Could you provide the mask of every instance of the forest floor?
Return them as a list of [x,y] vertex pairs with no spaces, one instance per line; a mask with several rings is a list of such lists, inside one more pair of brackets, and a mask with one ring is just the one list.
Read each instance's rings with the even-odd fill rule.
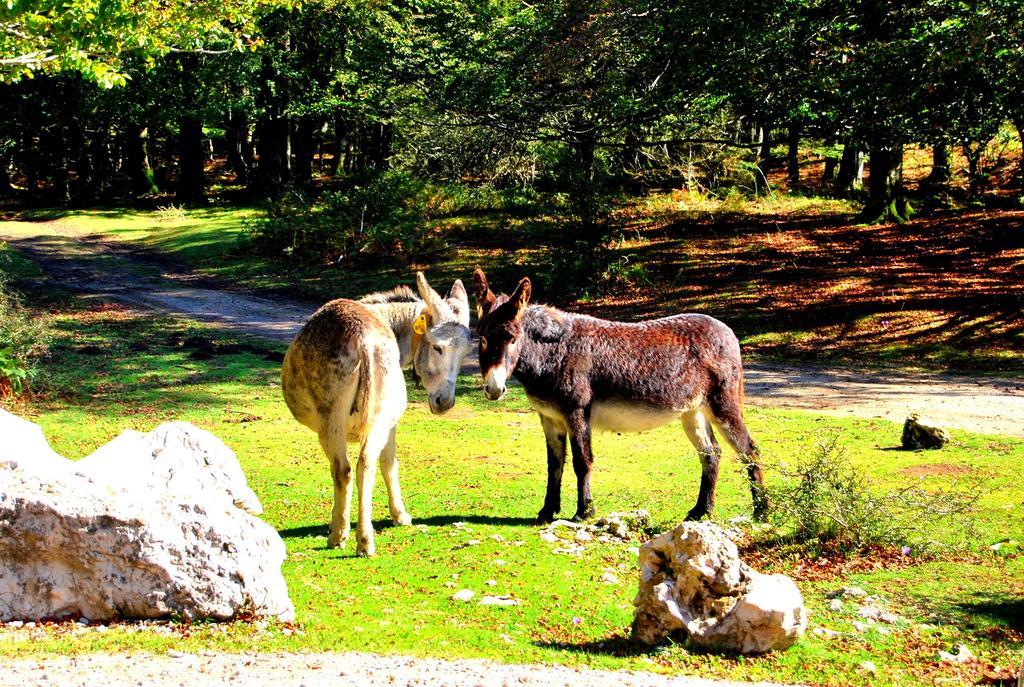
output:
[[[219,278],[204,276],[140,246],[109,240],[94,234],[82,234],[60,219],[33,224],[36,233],[6,232],[0,223],[0,239],[37,263],[60,287],[93,298],[209,323],[227,331],[289,341],[319,304],[311,300],[300,300],[273,293],[257,295]],[[978,432],[1024,437],[1024,381],[1017,379],[884,370],[863,370],[844,365],[823,366],[805,363],[747,362],[746,387],[749,402],[761,406],[813,410],[826,413],[901,421],[911,412],[918,412],[943,425]],[[468,357],[465,373],[473,375],[478,371],[476,357]]]

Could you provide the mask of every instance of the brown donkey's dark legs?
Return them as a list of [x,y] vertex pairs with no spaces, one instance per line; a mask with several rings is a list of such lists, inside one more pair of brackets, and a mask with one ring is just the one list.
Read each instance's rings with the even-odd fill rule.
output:
[[577,511],[571,520],[579,522],[593,517],[596,512],[591,493],[590,478],[593,459],[591,448],[591,430],[589,421],[584,411],[580,409],[572,413],[567,417],[570,433],[570,443],[573,460],[573,466],[577,479]]
[[762,520],[766,519],[769,504],[764,484],[763,470],[760,465],[758,448],[747,430],[743,417],[738,393],[729,393],[721,395],[714,395],[707,398],[711,413],[709,418],[730,445],[739,455],[745,466],[750,484],[753,502],[753,513],[755,520]]
[[543,524],[550,523],[561,509],[561,483],[566,454],[566,435],[550,420],[541,415],[541,421],[545,434],[547,449],[547,462],[548,472],[547,489],[544,504],[537,517],[538,523]]

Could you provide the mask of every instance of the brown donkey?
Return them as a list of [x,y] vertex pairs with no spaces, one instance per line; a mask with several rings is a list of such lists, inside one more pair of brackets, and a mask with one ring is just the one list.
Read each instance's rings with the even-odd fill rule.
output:
[[638,323],[614,322],[530,304],[531,281],[524,277],[511,297],[493,295],[481,269],[474,272],[474,292],[479,316],[479,358],[487,397],[495,401],[505,394],[508,375],[516,376],[540,417],[547,443],[548,475],[546,498],[537,520],[549,523],[560,510],[560,490],[568,437],[579,491],[574,521],[592,517],[595,512],[589,483],[592,466],[591,431],[641,432],[681,419],[688,438],[698,451],[702,470],[698,500],[686,517],[694,521],[713,511],[721,451],[712,431],[713,425],[746,463],[757,518],[765,516],[767,503],[757,449],[745,425],[742,412],[743,373],[738,340],[724,323],[701,314],[684,314]]
[[330,462],[334,488],[334,501],[328,543],[329,547],[344,547],[350,530],[352,483],[347,441],[360,443],[357,471],[359,494],[359,514],[357,526],[357,555],[373,555],[372,496],[376,463],[380,464],[388,492],[390,512],[395,524],[408,525],[412,521],[404,506],[399,485],[395,443],[396,426],[406,407],[407,397],[402,368],[412,365],[423,383],[432,413],[441,414],[454,406],[457,374],[470,347],[468,296],[460,280],[455,282],[446,300],[441,298],[418,272],[417,277],[419,299],[407,286],[355,300],[339,299],[327,303],[311,317],[288,349],[282,369],[282,391],[294,418],[317,433]]

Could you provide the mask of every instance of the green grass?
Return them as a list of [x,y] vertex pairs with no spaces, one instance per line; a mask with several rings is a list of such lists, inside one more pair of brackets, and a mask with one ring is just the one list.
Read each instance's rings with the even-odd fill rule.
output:
[[[499,404],[485,401],[475,378],[461,378],[457,407],[441,418],[429,414],[422,392],[410,387],[410,405],[397,434],[403,489],[414,527],[389,527],[382,479],[374,499],[378,555],[370,560],[353,558],[353,540],[345,551],[325,549],[331,494],[327,465],[313,434],[292,420],[279,394],[278,364],[255,352],[193,361],[180,343],[189,332],[222,337],[191,323],[129,315],[118,309],[70,309],[52,319],[54,338],[44,395],[15,409],[41,424],[55,449],[72,457],[83,456],[127,428],[148,430],[164,420],[188,420],[221,436],[236,452],[265,509],[265,519],[280,531],[289,551],[283,568],[297,612],[296,626],[244,623],[179,625],[168,635],[118,624],[101,633],[65,623],[28,630],[0,629],[0,655],[21,656],[92,651],[239,650],[357,650],[441,657],[482,657],[511,662],[542,662],[816,684],[916,685],[936,674],[970,685],[982,670],[981,664],[955,669],[938,664],[936,653],[962,640],[988,665],[1014,666],[1024,625],[1024,558],[990,553],[987,545],[1008,538],[1023,540],[1021,484],[1024,441],[954,432],[954,444],[941,452],[909,453],[888,450],[899,442],[900,428],[889,422],[816,416],[810,413],[749,409],[749,422],[770,466],[796,460],[824,436],[837,433],[854,463],[871,475],[879,490],[905,485],[924,474],[954,472],[974,480],[985,492],[965,554],[959,530],[940,531],[939,548],[956,554],[903,569],[860,572],[845,580],[834,575],[800,582],[814,625],[849,633],[833,640],[810,634],[788,652],[759,659],[690,653],[679,647],[640,652],[625,641],[637,582],[634,544],[594,544],[579,558],[554,553],[530,523],[542,500],[545,475],[542,431],[518,388]],[[696,497],[699,476],[696,458],[678,426],[638,435],[598,435],[594,490],[599,513],[646,507],[662,529],[676,525]],[[885,635],[875,627],[862,634],[851,632],[855,607],[829,612],[825,592],[853,582],[884,598],[905,620]],[[722,520],[750,512],[750,496],[737,461],[731,458],[723,466],[717,515]],[[457,603],[449,598],[461,588],[516,597],[522,605],[506,608]],[[880,672],[871,678],[857,668],[864,659],[874,661]],[[564,503],[573,503],[572,477],[566,479]],[[947,485],[955,478],[938,474],[927,485]],[[604,571],[613,571],[619,583],[602,582]],[[468,539],[480,539],[480,545],[459,548]]]

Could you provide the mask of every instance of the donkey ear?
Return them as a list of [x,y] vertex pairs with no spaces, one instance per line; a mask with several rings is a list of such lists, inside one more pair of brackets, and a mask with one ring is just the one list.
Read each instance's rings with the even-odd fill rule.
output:
[[478,319],[482,319],[495,307],[496,297],[490,289],[487,278],[482,269],[476,268],[473,273],[472,281],[474,297],[476,304],[477,315]]
[[524,311],[529,304],[532,293],[532,285],[529,277],[524,277],[519,283],[516,290],[508,301],[517,309],[517,318],[521,316]]
[[422,272],[417,272],[416,276],[418,292],[421,298],[425,303],[431,317],[435,323],[454,320],[455,316],[451,309],[430,286]]
[[453,299],[457,299],[463,301],[468,305],[468,294],[461,279],[456,279],[446,297],[446,300]]

